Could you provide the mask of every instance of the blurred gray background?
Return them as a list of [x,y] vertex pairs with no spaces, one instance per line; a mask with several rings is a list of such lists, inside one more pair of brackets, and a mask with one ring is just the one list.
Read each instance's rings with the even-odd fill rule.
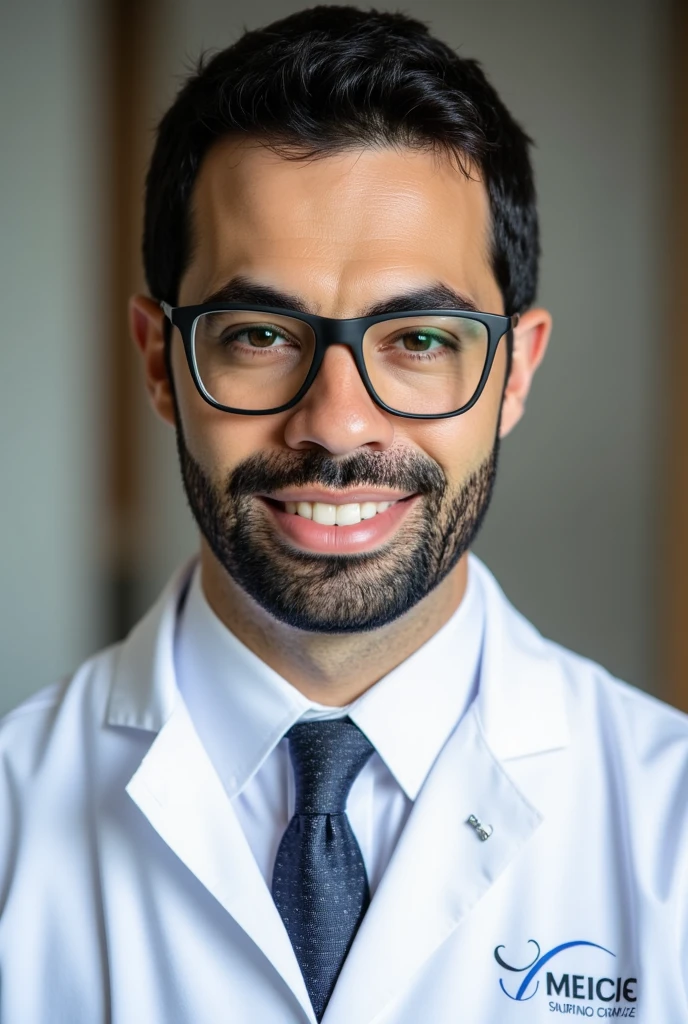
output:
[[[131,618],[151,601],[174,566],[195,548],[195,535],[179,483],[173,437],[148,411],[138,382],[113,419],[111,381],[132,356],[121,313],[125,299],[113,282],[113,248],[120,226],[111,209],[119,177],[129,175],[135,223],[152,129],[202,49],[225,47],[242,31],[301,8],[298,2],[180,0],[134,5],[118,54],[131,52],[131,76],[118,77],[144,90],[127,101],[142,140],[128,171],[112,149],[112,8],[90,0],[43,1],[1,6],[0,62],[3,141],[0,240],[3,336],[0,381],[0,577],[0,712],[69,671],[104,643],[117,639]],[[463,54],[478,58],[510,107],[534,139],[544,249],[539,301],[552,310],[556,328],[522,423],[503,445],[499,480],[492,508],[476,549],[514,602],[545,634],[606,665],[611,671],[660,696],[657,599],[664,440],[662,382],[668,371],[662,311],[666,221],[669,4],[663,0],[425,0],[402,5]],[[128,430],[129,498],[113,500],[110,479],[113,430]]]

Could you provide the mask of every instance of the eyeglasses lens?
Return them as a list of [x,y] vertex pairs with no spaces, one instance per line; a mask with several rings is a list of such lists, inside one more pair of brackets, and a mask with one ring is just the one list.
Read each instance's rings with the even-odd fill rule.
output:
[[396,319],[378,323],[369,328],[364,337],[363,347],[364,361],[372,386],[383,402],[399,412],[434,415],[456,411],[469,402],[477,390],[488,355],[488,330],[480,321],[448,315]]
[[216,402],[233,408],[251,411],[275,408],[288,403],[298,392],[306,379],[315,352],[315,336],[309,325],[297,319],[248,311],[231,310],[207,313],[198,317],[194,326],[194,352],[198,373],[205,390]]

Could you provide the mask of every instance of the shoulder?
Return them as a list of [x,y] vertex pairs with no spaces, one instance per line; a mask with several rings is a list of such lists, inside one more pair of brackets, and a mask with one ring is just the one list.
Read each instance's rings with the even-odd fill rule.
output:
[[41,690],[0,719],[0,763],[27,780],[45,774],[54,757],[63,767],[60,776],[66,779],[69,771],[73,780],[122,745],[127,746],[134,733],[149,734],[160,728],[176,698],[173,658],[174,634],[178,603],[187,585],[195,560],[190,560],[175,572],[157,601],[134,627],[125,639],[104,649],[83,663],[71,677]]
[[556,821],[584,821],[615,848],[623,847],[639,887],[663,901],[670,891],[682,907],[688,906],[688,815],[685,808],[688,785],[688,716],[652,695],[614,676],[602,665],[542,636],[509,602],[490,577],[488,613],[497,623],[493,644],[501,649],[499,665],[508,684],[499,685],[499,701],[509,704],[509,729],[541,734],[540,749],[557,751],[546,774],[539,759],[510,760],[507,770],[536,804],[541,800]]
[[35,893],[39,888],[33,873],[38,862],[42,873],[47,869],[43,851],[50,850],[51,865],[61,858],[60,851],[67,851],[66,860],[77,862],[90,833],[90,818],[95,789],[103,784],[102,761],[104,722],[112,670],[120,648],[110,648],[90,659],[71,677],[41,690],[0,719],[0,906],[2,917],[11,892],[30,875]]
[[[652,762],[661,751],[666,755],[674,748],[688,752],[688,716],[650,693],[616,677],[602,665],[543,636],[533,624],[512,605],[487,567],[472,555],[472,565],[480,579],[486,599],[486,615],[500,621],[494,633],[502,649],[505,668],[517,660],[527,678],[544,673],[552,687],[559,685],[562,689],[568,718],[573,730],[585,730],[588,740],[599,733],[610,743],[627,741],[634,756]],[[648,690],[662,689],[655,682],[648,681]]]
[[685,798],[688,791],[688,715],[647,692],[615,676],[600,664],[540,635],[530,623],[515,612],[520,622],[513,625],[517,631],[530,634],[528,643],[539,648],[545,661],[550,664],[553,684],[560,686],[567,719],[572,769],[576,786],[597,791],[618,824],[624,822],[646,852],[655,847],[656,858],[666,864],[666,843],[670,836],[672,848],[688,851],[688,816],[685,812]]
[[617,746],[624,748],[629,757],[648,766],[688,756],[688,716],[659,698],[615,676],[601,665],[554,642],[543,638],[542,643],[561,668],[565,686],[569,716],[578,726],[604,735],[608,742],[616,741]]
[[597,827],[608,830],[616,843],[622,843],[633,869],[638,886],[662,904],[673,893],[673,908],[679,919],[678,927],[688,936],[688,920],[684,912],[688,902],[688,815],[685,808],[688,789],[688,716],[657,698],[617,678],[601,666],[551,642],[544,641],[563,671],[571,740],[571,764],[574,783],[587,801],[586,807],[604,809]]
[[103,722],[114,668],[122,645],[115,645],[100,652],[85,662],[73,675],[40,690],[20,704],[0,719],[0,759],[5,777],[10,773],[14,780],[22,779],[28,781],[42,770],[54,751],[64,762],[72,760],[83,747],[84,738]]

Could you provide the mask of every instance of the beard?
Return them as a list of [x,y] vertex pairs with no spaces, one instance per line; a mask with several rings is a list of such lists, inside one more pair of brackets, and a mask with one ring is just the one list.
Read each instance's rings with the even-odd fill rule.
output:
[[[185,492],[193,516],[215,557],[234,582],[271,616],[290,627],[311,632],[341,634],[370,631],[384,626],[408,612],[442,582],[473,543],[489,507],[496,476],[499,448],[498,433],[489,457],[457,488],[451,491],[441,467],[431,458],[406,448],[382,452],[362,450],[339,462],[323,451],[312,450],[296,453],[258,453],[246,459],[217,484],[190,454],[177,415],[177,446]],[[355,487],[385,488],[421,494],[415,509],[399,526],[390,540],[372,552],[343,555],[312,553],[294,548],[280,538],[255,494],[305,486],[319,486],[335,490]]]

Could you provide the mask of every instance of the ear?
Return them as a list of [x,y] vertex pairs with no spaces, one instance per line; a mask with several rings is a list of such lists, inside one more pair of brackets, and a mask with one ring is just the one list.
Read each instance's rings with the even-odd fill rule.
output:
[[152,406],[159,416],[168,424],[174,425],[176,421],[171,385],[168,377],[165,359],[164,325],[165,315],[157,302],[145,295],[134,295],[129,302],[129,323],[131,336],[141,354],[147,389]]
[[512,363],[509,378],[506,385],[501,412],[499,436],[503,438],[510,432],[523,415],[527,398],[534,374],[545,355],[552,327],[552,318],[548,311],[541,309],[531,309],[522,314],[514,333]]

